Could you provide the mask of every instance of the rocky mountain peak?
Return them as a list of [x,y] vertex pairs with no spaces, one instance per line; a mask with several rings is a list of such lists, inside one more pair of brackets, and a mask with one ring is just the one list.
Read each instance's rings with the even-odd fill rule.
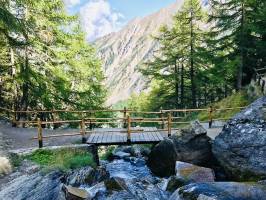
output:
[[151,36],[157,34],[160,27],[165,24],[170,25],[172,21],[172,16],[182,7],[183,0],[177,0],[175,3],[152,14],[142,18],[136,18],[131,21],[121,30],[103,37],[95,41],[95,44],[98,51],[98,54],[103,63],[103,70],[106,78],[105,83],[109,91],[107,105],[111,105],[123,100],[128,99],[132,93],[139,93],[142,91],[147,89],[148,83],[138,70],[139,66],[150,58],[157,44]]

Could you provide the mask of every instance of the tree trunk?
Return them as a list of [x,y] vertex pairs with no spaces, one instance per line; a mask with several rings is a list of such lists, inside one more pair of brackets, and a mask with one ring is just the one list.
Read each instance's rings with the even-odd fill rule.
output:
[[244,3],[242,3],[241,6],[241,28],[240,45],[240,63],[238,68],[237,81],[237,90],[241,90],[242,88],[243,73],[244,63],[244,22],[245,18],[244,20],[245,15],[244,10]]
[[[20,103],[20,109],[22,110],[26,110],[28,109],[29,99],[29,68],[28,53],[27,46],[25,49],[25,60],[24,64],[21,64],[21,71],[24,81],[23,79],[22,88],[22,95]],[[21,113],[18,117],[19,119],[22,118],[26,119],[27,116],[26,113]]]
[[191,87],[191,91],[192,103],[192,107],[195,108],[196,106],[196,88],[194,76],[195,76],[194,61],[194,45],[193,40],[194,36],[193,23],[193,17],[192,2],[191,3],[191,8],[190,15],[191,13],[190,22],[190,71]]
[[174,70],[175,78],[175,105],[177,109],[179,105],[179,80],[178,76],[179,70],[179,66],[177,66],[177,61],[175,60]]
[[183,108],[184,108],[184,65],[182,60],[181,63],[181,74],[180,72],[181,76],[181,84],[180,89],[181,87],[180,103],[180,107]]

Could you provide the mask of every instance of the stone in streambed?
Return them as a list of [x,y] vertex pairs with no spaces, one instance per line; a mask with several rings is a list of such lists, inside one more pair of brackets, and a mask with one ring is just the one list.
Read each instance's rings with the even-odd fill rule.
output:
[[190,182],[214,182],[215,180],[214,173],[212,169],[198,166],[188,163],[177,161],[175,170],[176,172],[176,176],[181,178]]
[[104,181],[105,186],[107,190],[112,191],[117,191],[124,190],[126,188],[126,184],[124,180],[125,179],[123,179],[119,177],[111,177],[111,178]]
[[227,182],[210,182],[208,183],[193,183],[182,187],[176,190],[171,196],[168,200],[266,200],[266,186],[261,184],[253,183],[249,183]]
[[204,166],[208,164],[212,158],[211,145],[211,139],[207,135],[207,131],[202,127],[198,121],[190,123],[192,124],[187,128],[183,129],[177,134],[165,139],[154,147],[148,157],[147,164],[153,173],[159,176],[169,176],[175,174],[175,165],[176,161],[181,161]]
[[130,157],[132,155],[130,153],[122,152],[123,151],[120,151],[113,153],[113,158],[116,159],[125,159]]
[[198,166],[188,163],[177,161],[175,171],[176,169],[176,174],[175,176],[171,176],[168,180],[168,182],[166,190],[172,192],[176,190],[178,188],[182,186],[186,185],[190,183],[199,182],[214,182],[215,178],[214,173],[212,169]]
[[91,199],[88,192],[86,190],[70,186],[64,186],[65,193],[66,199],[67,200],[82,200]]

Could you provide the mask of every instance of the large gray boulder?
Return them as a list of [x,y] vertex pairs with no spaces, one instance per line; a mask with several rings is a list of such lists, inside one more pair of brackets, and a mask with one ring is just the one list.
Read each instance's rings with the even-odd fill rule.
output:
[[266,186],[261,184],[255,183],[248,183],[226,182],[210,182],[208,183],[193,183],[182,187],[176,190],[171,196],[168,200],[266,200]]
[[212,158],[210,138],[207,135],[207,131],[202,127],[198,121],[194,121],[188,128],[183,129],[179,132],[171,137],[167,138],[155,146],[151,151],[148,157],[147,164],[153,173],[159,176],[169,176],[175,174],[175,167],[176,161],[181,161],[191,163],[193,164],[206,166],[211,159]]
[[213,146],[213,153],[217,160],[224,168],[229,178],[242,181],[266,179],[266,111],[266,96],[259,99],[253,103],[246,109],[239,113],[228,122],[224,127],[221,133],[215,139]]

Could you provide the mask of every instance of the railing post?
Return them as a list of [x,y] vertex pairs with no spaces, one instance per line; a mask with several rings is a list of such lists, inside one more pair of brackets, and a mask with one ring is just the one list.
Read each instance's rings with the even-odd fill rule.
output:
[[13,117],[12,122],[12,127],[17,127],[16,118],[16,112],[14,110],[13,114],[12,119]]
[[89,123],[90,121],[89,126],[89,127],[90,132],[93,128],[92,121],[91,117],[92,119],[92,113],[90,111],[89,115],[90,119]]
[[212,106],[210,106],[209,111],[209,116],[208,114],[209,118],[209,128],[212,128],[213,116],[213,110]]
[[86,143],[86,139],[85,135],[86,133],[85,122],[83,118],[81,122],[80,123],[81,132],[80,130],[82,137],[82,143],[85,144]]
[[127,109],[125,106],[124,109],[123,114],[124,112],[123,116],[124,120],[123,128],[126,128],[127,126],[127,120],[126,122],[127,114]]
[[42,124],[40,118],[37,119],[38,133],[38,138],[39,148],[42,148],[43,147],[43,143],[42,128]]
[[163,117],[164,119],[164,114],[162,110],[162,109],[161,107],[160,113],[160,117],[162,122],[161,127],[161,129],[164,129],[165,127],[164,121]]
[[131,128],[130,130],[131,126],[131,120],[130,116],[127,116],[127,124],[128,122],[127,127],[127,142],[130,142],[131,140]]
[[171,113],[169,113],[168,116],[168,137],[172,136],[171,135],[171,128],[172,120]]

